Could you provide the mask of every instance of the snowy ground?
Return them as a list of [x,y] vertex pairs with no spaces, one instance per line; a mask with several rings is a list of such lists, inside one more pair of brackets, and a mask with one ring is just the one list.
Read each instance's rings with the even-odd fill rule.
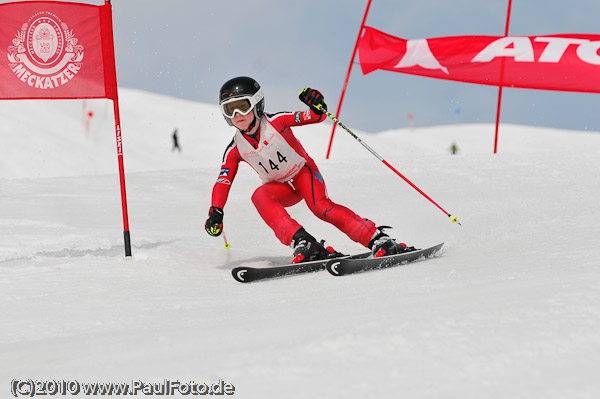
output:
[[[322,273],[246,285],[233,281],[229,270],[239,264],[285,263],[292,251],[278,243],[252,206],[249,198],[260,180],[248,166],[240,170],[225,210],[225,228],[232,250],[223,250],[223,240],[209,237],[202,229],[223,150],[233,134],[215,107],[132,90],[120,90],[133,261],[124,260],[121,207],[111,103],[105,101],[1,102],[0,115],[3,144],[0,156],[0,300],[2,304],[0,334],[0,397],[9,397],[12,379],[77,380],[81,382],[157,382],[165,379],[213,383],[221,379],[235,386],[234,398],[597,398],[600,394],[600,323],[599,178],[600,134],[502,125],[498,153],[493,156],[493,125],[460,125],[390,131],[373,135],[357,134],[462,223],[454,226],[445,215],[384,166],[341,129],[337,130],[331,161],[324,159],[331,123],[294,130],[321,167],[332,199],[381,224],[393,225],[396,238],[419,247],[445,241],[444,256],[413,265],[337,279]],[[361,251],[360,247],[298,205],[290,211],[308,230],[343,252]],[[178,127],[182,153],[171,152],[171,132]],[[95,110],[87,135],[84,120],[89,109]],[[459,155],[449,155],[452,142],[458,143]]]

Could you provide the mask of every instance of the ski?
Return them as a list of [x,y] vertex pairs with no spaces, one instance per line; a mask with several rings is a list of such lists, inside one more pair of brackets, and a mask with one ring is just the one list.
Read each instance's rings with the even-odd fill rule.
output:
[[440,250],[444,244],[441,243],[432,247],[425,249],[421,249],[400,254],[374,258],[370,257],[361,259],[351,259],[345,258],[329,260],[326,264],[326,268],[331,275],[340,276],[367,271],[391,267],[413,262],[423,258],[430,257]]
[[[263,267],[259,268],[242,266],[233,268],[232,271],[232,275],[235,280],[242,283],[247,283],[262,280],[278,278],[313,272],[325,270],[325,266],[330,259],[320,260],[295,264],[281,265],[283,266]],[[345,256],[337,259],[362,259],[371,256],[371,252],[361,253],[361,254]]]

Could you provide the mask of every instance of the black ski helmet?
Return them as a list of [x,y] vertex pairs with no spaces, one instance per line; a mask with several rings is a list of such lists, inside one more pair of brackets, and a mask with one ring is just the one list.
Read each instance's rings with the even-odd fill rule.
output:
[[[249,77],[243,76],[236,77],[229,80],[222,85],[219,95],[219,106],[226,100],[234,98],[254,95],[259,91],[261,87],[257,81]],[[264,98],[263,96],[254,107],[253,111],[255,116],[258,118],[262,117],[264,113]],[[224,115],[223,116],[229,125],[233,126],[231,119]]]

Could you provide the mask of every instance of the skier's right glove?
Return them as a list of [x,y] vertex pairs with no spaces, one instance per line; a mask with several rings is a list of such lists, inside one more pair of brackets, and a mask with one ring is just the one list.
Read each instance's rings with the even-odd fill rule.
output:
[[223,228],[223,217],[224,213],[222,209],[217,207],[211,206],[209,210],[208,217],[205,224],[205,229],[209,235],[216,237],[222,234]]
[[307,87],[301,91],[299,95],[299,99],[304,103],[309,106],[311,110],[312,110],[319,115],[322,115],[327,109],[324,99],[323,95],[317,90],[313,89]]

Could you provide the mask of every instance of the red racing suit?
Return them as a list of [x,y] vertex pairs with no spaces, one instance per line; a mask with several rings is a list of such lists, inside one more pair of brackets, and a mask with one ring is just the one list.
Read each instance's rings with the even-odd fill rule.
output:
[[308,154],[292,132],[291,127],[322,122],[326,117],[309,110],[290,113],[265,114],[261,119],[257,133],[251,137],[238,131],[224,153],[221,170],[212,192],[212,206],[224,209],[231,186],[237,173],[240,160],[246,162],[259,174],[263,184],[252,194],[252,200],[261,217],[270,227],[281,242],[289,247],[293,236],[302,226],[288,214],[285,208],[296,204],[303,199],[311,211],[319,218],[334,225],[354,241],[367,246],[377,230],[374,222],[362,218],[349,209],[333,202],[328,197],[325,182],[314,161]]

